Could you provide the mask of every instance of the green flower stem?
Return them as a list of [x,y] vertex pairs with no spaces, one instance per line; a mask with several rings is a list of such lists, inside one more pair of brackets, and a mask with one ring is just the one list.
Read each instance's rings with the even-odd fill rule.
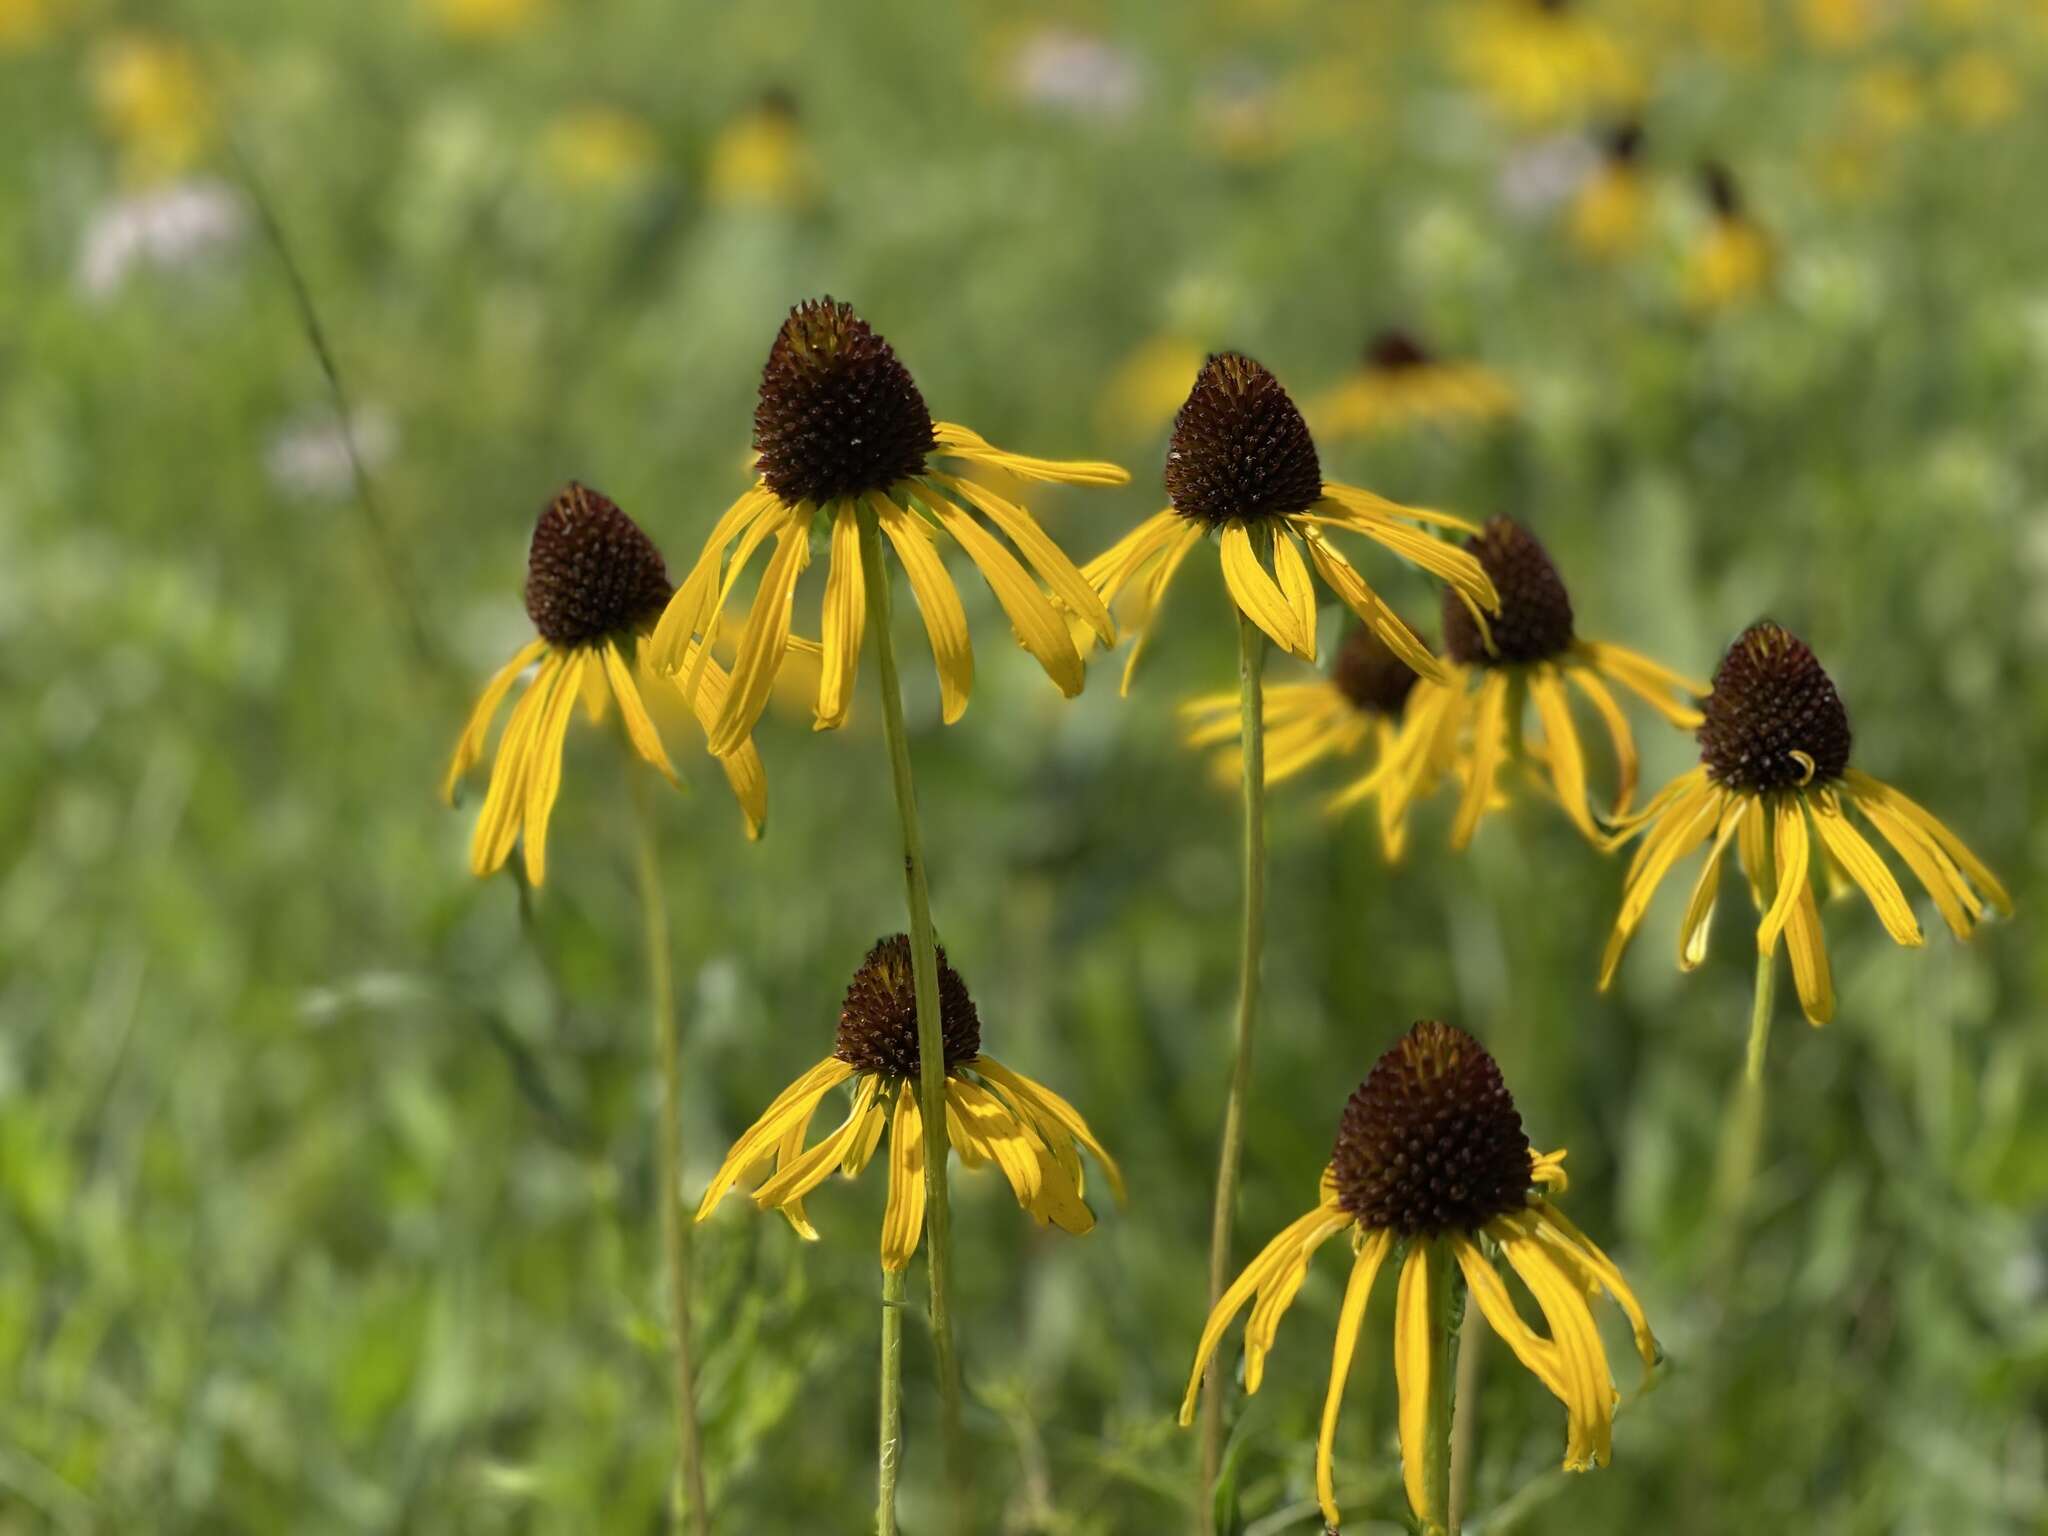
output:
[[891,596],[875,514],[863,507],[858,514],[868,629],[873,638],[883,705],[883,720],[902,835],[912,950],[916,1021],[920,1062],[919,1085],[926,1198],[924,1243],[930,1286],[930,1315],[941,1398],[947,1474],[953,1489],[955,1529],[966,1530],[971,1517],[959,1371],[950,1308],[952,1257],[946,1159],[951,1146],[945,1131],[945,1066],[938,991],[937,953],[898,674],[891,635]]
[[681,1203],[681,1062],[669,944],[669,928],[659,860],[658,826],[645,775],[634,764],[629,768],[637,825],[635,844],[637,878],[643,911],[654,1046],[662,1083],[661,1120],[657,1142],[657,1185],[667,1280],[673,1375],[673,1414],[678,1453],[672,1492],[673,1528],[707,1536],[710,1528],[704,1469],[697,1417],[690,1327],[688,1229]]
[[1453,1277],[1455,1263],[1444,1240],[1430,1240],[1428,1318],[1432,1362],[1429,1378],[1427,1432],[1424,1448],[1424,1477],[1427,1506],[1421,1513],[1423,1536],[1457,1536],[1451,1513],[1451,1477],[1454,1386],[1457,1372],[1458,1328],[1453,1313]]
[[[1238,616],[1243,816],[1243,915],[1233,1063],[1220,1149],[1209,1259],[1209,1302],[1212,1309],[1225,1291],[1230,1275],[1231,1239],[1242,1155],[1254,1025],[1257,1015],[1264,918],[1266,842],[1264,824],[1265,771],[1262,680],[1267,638],[1242,612]],[[1200,1429],[1200,1462],[1196,1522],[1198,1531],[1207,1532],[1212,1525],[1214,1491],[1221,1467],[1223,1440],[1223,1373],[1212,1366],[1203,1389]]]
[[896,1536],[896,1489],[901,1460],[902,1376],[902,1315],[905,1304],[904,1271],[883,1270],[878,1467],[877,1536]]
[[[1757,954],[1752,1010],[1742,1075],[1732,1090],[1726,1114],[1714,1204],[1714,1228],[1720,1235],[1722,1250],[1718,1266],[1724,1280],[1739,1254],[1741,1233],[1760,1156],[1765,1106],[1765,1067],[1773,1017],[1777,963],[1775,951]],[[1758,876],[1759,911],[1767,911],[1775,898],[1775,873],[1767,866]],[[1766,807],[1759,806],[1752,814],[1760,814]]]

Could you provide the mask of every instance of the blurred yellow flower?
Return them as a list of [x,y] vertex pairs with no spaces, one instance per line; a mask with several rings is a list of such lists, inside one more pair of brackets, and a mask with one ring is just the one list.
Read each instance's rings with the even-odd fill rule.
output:
[[1149,435],[1169,423],[1186,395],[1187,380],[1199,371],[1207,354],[1204,348],[1183,336],[1164,332],[1138,344],[1119,364],[1104,387],[1098,404],[1097,419],[1105,434],[1131,436]]
[[546,126],[540,154],[547,173],[562,186],[582,190],[611,191],[642,183],[656,168],[660,159],[660,143],[653,129],[641,118],[616,108],[598,106],[577,109],[560,114]]
[[801,209],[816,202],[819,182],[792,98],[781,92],[770,92],[724,127],[711,147],[706,174],[706,198],[714,206]]
[[1799,0],[1797,15],[1802,33],[1811,45],[1823,51],[1849,51],[1866,43],[1876,34],[1885,19],[1881,0]]
[[1851,85],[1851,99],[1858,125],[1868,133],[1887,138],[1897,138],[1917,129],[1924,121],[1928,110],[1927,92],[1917,67],[1905,60],[1889,60],[1871,66],[1859,74]]
[[93,97],[104,128],[122,151],[124,170],[134,180],[170,179],[192,168],[213,144],[216,122],[198,59],[189,45],[175,39],[132,32],[118,37],[96,54],[92,64]]
[[545,16],[549,0],[423,0],[435,23],[449,36],[466,40],[490,40],[510,37],[530,30]]
[[1453,53],[1462,72],[1500,111],[1524,126],[1539,126],[1581,119],[1586,115],[1633,105],[1643,93],[1638,71],[1615,36],[1568,0],[1485,0],[1474,16],[1465,7],[1446,7],[1453,29]]
[[2023,88],[2013,68],[2005,59],[1985,48],[1959,54],[1943,67],[1935,86],[1944,111],[1953,119],[1969,128],[1984,128],[2009,121],[2017,115],[2023,103]]
[[1709,164],[1702,172],[1705,193],[1713,214],[1687,255],[1681,278],[1681,297],[1688,308],[1701,314],[1738,307],[1752,300],[1767,287],[1775,262],[1769,237],[1746,213],[1732,175],[1719,164]]
[[1439,359],[1407,332],[1391,329],[1378,333],[1368,345],[1361,367],[1311,405],[1306,415],[1317,435],[1340,438],[1422,425],[1446,425],[1492,421],[1513,412],[1516,402],[1514,391],[1499,375],[1477,363]]
[[1584,254],[1598,261],[1614,261],[1640,248],[1648,225],[1650,195],[1641,164],[1643,135],[1640,125],[1632,122],[1619,125],[1606,134],[1601,164],[1586,178],[1570,204],[1567,227],[1573,244]]
[[51,29],[54,18],[52,0],[0,0],[0,53],[25,51],[43,41]]

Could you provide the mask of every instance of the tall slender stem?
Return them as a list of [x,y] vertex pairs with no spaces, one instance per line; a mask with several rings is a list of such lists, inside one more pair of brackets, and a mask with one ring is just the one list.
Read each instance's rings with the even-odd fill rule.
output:
[[[1760,1157],[1765,1103],[1765,1066],[1775,1003],[1776,949],[1757,954],[1751,1018],[1742,1074],[1732,1091],[1725,1122],[1714,1204],[1714,1227],[1721,1237],[1720,1270],[1725,1281],[1738,1256],[1751,1188]],[[1759,909],[1767,910],[1775,895],[1774,871],[1767,867],[1757,873]],[[1750,814],[1762,814],[1768,804],[1754,808]]]
[[635,861],[644,920],[653,1041],[662,1082],[661,1119],[657,1141],[657,1177],[673,1351],[673,1408],[678,1457],[671,1493],[673,1528],[707,1536],[710,1530],[704,1470],[698,1427],[689,1316],[688,1230],[681,1203],[681,1061],[669,946],[669,927],[660,868],[657,822],[643,771],[629,767],[636,818]]
[[1470,1509],[1477,1444],[1478,1394],[1488,1332],[1483,1313],[1468,1305],[1458,1331],[1454,1407],[1451,1430],[1449,1516],[1451,1530],[1456,1533]]
[[[1209,1301],[1212,1311],[1229,1280],[1233,1220],[1242,1153],[1253,1035],[1257,1012],[1262,949],[1266,846],[1264,824],[1265,769],[1262,682],[1266,645],[1265,635],[1241,612],[1238,617],[1241,736],[1243,906],[1239,989],[1234,1032],[1234,1057],[1221,1141],[1209,1256]],[[1204,1387],[1201,1412],[1197,1530],[1207,1532],[1212,1526],[1214,1491],[1221,1466],[1223,1439],[1223,1379],[1213,1366]]]
[[880,1359],[877,1536],[896,1536],[896,1490],[901,1459],[902,1371],[902,1315],[905,1304],[904,1271],[883,1270],[881,1355]]
[[932,1130],[945,1127],[945,1063],[938,994],[937,949],[929,906],[926,870],[890,623],[890,588],[875,514],[862,507],[859,522],[868,629],[874,640],[884,721],[902,837],[909,913],[919,1059],[919,1102],[925,1133],[922,1140],[926,1196],[924,1241],[930,1288],[930,1315],[939,1382],[948,1477],[954,1491],[954,1527],[965,1530],[970,1516],[960,1378],[951,1317],[951,1233],[947,1178],[948,1137]]
[[1453,1261],[1444,1242],[1434,1239],[1430,1240],[1428,1316],[1432,1361],[1429,1377],[1428,1426],[1424,1449],[1424,1478],[1429,1507],[1421,1512],[1424,1536],[1457,1536],[1451,1513],[1451,1476],[1454,1385],[1457,1371],[1458,1329],[1452,1314]]

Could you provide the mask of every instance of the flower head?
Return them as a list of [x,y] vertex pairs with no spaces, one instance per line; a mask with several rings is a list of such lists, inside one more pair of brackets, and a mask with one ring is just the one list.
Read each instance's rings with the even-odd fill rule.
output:
[[[1409,1499],[1419,1517],[1426,1507],[1422,1467],[1430,1373],[1443,1364],[1432,1349],[1427,1300],[1433,1272],[1455,1262],[1474,1302],[1517,1357],[1568,1409],[1565,1468],[1577,1471],[1607,1463],[1617,1394],[1589,1304],[1605,1291],[1623,1308],[1647,1373],[1660,1357],[1643,1312],[1619,1271],[1541,1192],[1564,1190],[1563,1152],[1535,1154],[1495,1061],[1471,1035],[1438,1021],[1421,1021],[1380,1058],[1346,1105],[1316,1207],[1281,1231],[1237,1279],[1211,1312],[1197,1350],[1180,1422],[1189,1424],[1203,1375],[1235,1315],[1253,1304],[1245,1339],[1244,1378],[1247,1394],[1258,1391],[1280,1320],[1302,1285],[1312,1256],[1330,1237],[1348,1231],[1355,1259],[1340,1311],[1316,1460],[1318,1500],[1332,1530],[1342,1518],[1333,1493],[1332,1451],[1343,1393],[1377,1272],[1391,1255],[1400,1263],[1393,1327],[1403,1468]],[[1547,1338],[1525,1323],[1482,1239],[1527,1286],[1546,1322]]]
[[1515,393],[1501,378],[1480,364],[1440,358],[1410,331],[1390,327],[1375,333],[1364,347],[1359,368],[1311,409],[1319,431],[1331,436],[1352,436],[1416,425],[1448,426],[1493,420],[1514,411]]
[[1568,228],[1572,241],[1586,255],[1598,261],[1612,261],[1630,253],[1640,245],[1648,224],[1649,194],[1642,168],[1644,134],[1640,122],[1630,119],[1613,125],[1602,137],[1602,159],[1578,189],[1570,207]]
[[1833,1017],[1834,992],[1812,880],[1819,869],[1862,890],[1896,943],[1918,947],[1924,940],[1908,899],[1880,855],[1847,816],[1854,807],[1918,879],[1957,939],[1968,939],[1987,907],[2009,915],[2011,899],[1992,873],[1941,821],[1897,790],[1851,765],[1852,731],[1838,690],[1809,646],[1768,619],[1753,625],[1734,642],[1717,669],[1698,731],[1701,763],[1671,782],[1640,814],[1620,824],[1621,838],[1644,834],[1628,872],[1622,903],[1602,965],[1600,985],[1607,987],[1658,886],[1678,862],[1705,843],[1709,850],[1680,924],[1679,965],[1689,971],[1705,958],[1724,852],[1734,842],[1759,914],[1758,947],[1767,956],[1785,938],[1803,1011],[1816,1026]]
[[[677,779],[641,690],[656,681],[643,665],[642,643],[672,592],[661,555],[646,534],[608,497],[572,481],[543,508],[532,538],[524,592],[526,609],[539,637],[515,653],[487,684],[460,739],[444,783],[444,797],[452,804],[461,779],[482,756],[494,716],[526,668],[539,664],[500,741],[471,848],[471,870],[480,877],[494,873],[523,840],[525,875],[534,886],[545,880],[547,830],[560,784],[563,741],[578,700],[594,724],[615,699],[632,749],[673,783]],[[765,778],[759,756],[748,740],[720,760],[745,815],[750,835],[757,835],[765,816]],[[706,658],[698,718],[708,727],[728,688],[725,673]]]
[[[1591,841],[1604,841],[1590,808],[1586,757],[1568,692],[1574,688],[1604,723],[1616,761],[1615,818],[1627,814],[1639,765],[1633,733],[1608,684],[1624,688],[1682,730],[1695,728],[1701,717],[1688,701],[1706,688],[1626,648],[1577,636],[1577,615],[1560,571],[1536,537],[1511,518],[1495,517],[1466,546],[1486,572],[1499,596],[1499,609],[1482,629],[1462,604],[1445,601],[1442,614],[1449,683],[1412,714],[1409,729],[1425,740],[1456,743],[1465,792],[1452,831],[1453,846],[1465,847],[1485,814],[1503,802],[1498,792],[1499,770],[1518,753],[1527,757],[1569,818]],[[1523,699],[1533,705],[1542,736],[1536,744],[1523,741]]]
[[784,89],[764,91],[751,106],[726,125],[713,144],[706,172],[705,195],[712,205],[737,209],[802,210],[818,200],[818,177],[804,136],[796,99]]
[[1330,539],[1326,530],[1339,529],[1375,540],[1448,583],[1464,602],[1491,610],[1496,600],[1490,582],[1475,560],[1420,531],[1416,524],[1468,529],[1472,526],[1441,513],[1397,505],[1367,491],[1323,480],[1315,442],[1302,415],[1274,375],[1242,353],[1221,353],[1207,359],[1176,419],[1164,469],[1169,504],[1087,565],[1084,573],[1106,604],[1128,588],[1138,593],[1137,636],[1124,673],[1128,685],[1170,581],[1196,543],[1212,532],[1218,537],[1223,578],[1237,609],[1279,647],[1306,660],[1315,660],[1316,594],[1309,566],[1412,668],[1426,676],[1442,676],[1437,660],[1391,612]]
[[1688,255],[1681,279],[1682,298],[1694,312],[1704,313],[1738,307],[1760,294],[1770,282],[1774,261],[1770,239],[1749,213],[1734,175],[1720,162],[1710,161],[1701,166],[1699,185],[1710,216]]
[[755,416],[758,480],[722,517],[655,628],[653,652],[659,665],[682,678],[687,695],[697,694],[694,640],[715,634],[736,578],[759,548],[774,543],[743,627],[730,692],[711,731],[710,750],[723,753],[745,739],[762,711],[790,637],[795,583],[810,558],[813,529],[821,520],[830,533],[830,568],[823,599],[822,670],[814,722],[820,730],[844,724],[866,619],[862,525],[885,538],[904,568],[931,641],[948,723],[965,711],[973,683],[973,655],[961,599],[937,550],[941,531],[962,548],[988,581],[1021,643],[1069,698],[1083,686],[1083,664],[1066,619],[1074,615],[1108,644],[1115,634],[1106,609],[1079,571],[1026,510],[973,479],[934,468],[928,460],[948,457],[1031,480],[1097,485],[1123,484],[1127,474],[1110,463],[1042,461],[996,448],[965,427],[934,420],[913,378],[892,347],[846,304],[826,298],[792,308],[769,350]]
[[[881,1236],[881,1263],[890,1272],[907,1268],[922,1235],[925,1192],[917,1080],[920,1066],[910,940],[899,933],[875,943],[847,988],[832,1053],[793,1083],[735,1143],[701,1201],[696,1220],[706,1220],[742,1177],[773,1160],[775,1169],[752,1195],[757,1207],[779,1209],[804,1239],[817,1237],[802,1202],[836,1170],[858,1177],[889,1130],[889,1189]],[[1020,1205],[1038,1221],[1080,1235],[1094,1224],[1077,1149],[1084,1148],[1100,1163],[1119,1201],[1125,1197],[1121,1173],[1070,1103],[982,1052],[980,1019],[966,986],[941,949],[938,958],[948,1140],[969,1169],[994,1163],[1004,1172]],[[836,1131],[806,1149],[810,1125],[827,1094],[848,1081],[854,1084],[852,1109]]]

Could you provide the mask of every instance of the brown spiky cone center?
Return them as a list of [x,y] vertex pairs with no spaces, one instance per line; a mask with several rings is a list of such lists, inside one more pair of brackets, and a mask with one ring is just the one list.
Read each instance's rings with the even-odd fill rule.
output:
[[1502,603],[1498,615],[1489,618],[1492,648],[1465,604],[1447,588],[1443,600],[1443,622],[1446,652],[1456,661],[1473,666],[1519,665],[1552,659],[1568,651],[1574,643],[1574,616],[1570,597],[1554,563],[1534,536],[1511,518],[1495,517],[1465,545],[1492,581]]
[[1757,793],[1837,780],[1848,765],[1853,738],[1847,713],[1834,684],[1811,649],[1800,638],[1767,619],[1751,626],[1731,645],[1714,674],[1711,693],[1702,705],[1703,722],[1697,733],[1703,761],[1711,778],[1729,789]]
[[[911,944],[908,936],[901,933],[876,941],[848,986],[837,1027],[834,1055],[861,1073],[916,1081],[920,1066]],[[980,1053],[980,1025],[976,1009],[963,980],[938,950],[939,1001],[946,1071],[950,1073]]]
[[1209,357],[1175,420],[1163,476],[1172,507],[1186,518],[1214,527],[1233,520],[1251,522],[1306,511],[1322,498],[1319,457],[1303,416],[1276,378],[1255,360],[1232,352]]
[[524,593],[526,608],[537,631],[554,646],[573,647],[646,627],[659,617],[672,592],[661,554],[645,533],[607,497],[573,480],[553,497],[537,521],[531,544]]
[[764,367],[755,417],[754,443],[759,470],[769,489],[787,504],[817,504],[887,488],[922,471],[935,443],[933,420],[919,389],[891,346],[846,304],[827,297],[797,304],[780,328]]

